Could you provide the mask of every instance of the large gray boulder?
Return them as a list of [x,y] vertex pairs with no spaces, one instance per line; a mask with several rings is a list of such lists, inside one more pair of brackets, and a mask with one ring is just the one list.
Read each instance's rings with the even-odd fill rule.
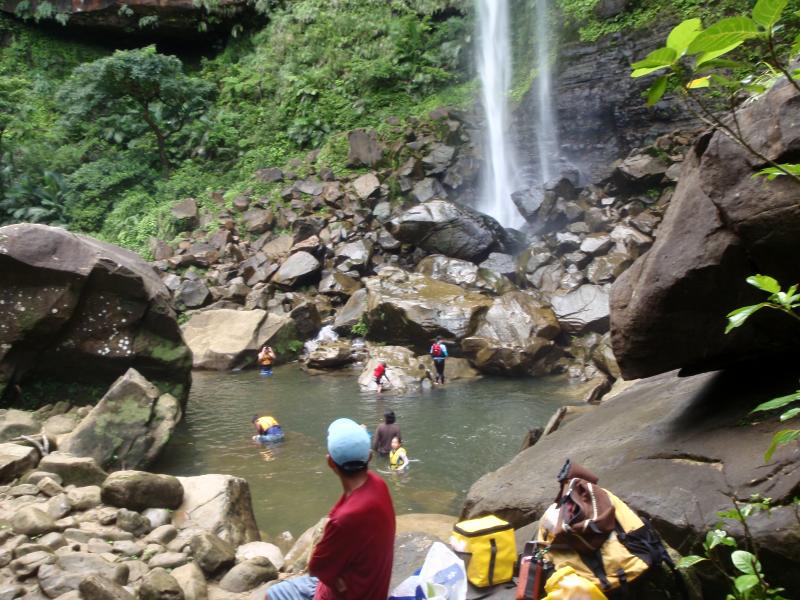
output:
[[130,370],[116,381],[101,400],[81,422],[61,443],[61,450],[76,456],[91,457],[104,469],[129,467],[136,468],[146,467],[153,462],[169,439],[182,414],[178,401],[169,394],[160,394],[159,390],[134,369]]
[[235,547],[248,542],[259,541],[260,537],[253,512],[249,486],[244,479],[227,475],[210,474],[199,476],[178,478],[184,490],[183,502],[175,512],[173,522],[180,528],[199,528],[214,534]]
[[100,576],[120,585],[126,585],[128,581],[129,569],[125,564],[115,564],[107,561],[99,555],[81,552],[59,554],[54,564],[48,564],[40,567],[37,574],[39,586],[47,597],[54,598],[66,593],[78,590],[81,582],[94,575]]
[[586,284],[579,287],[575,291],[559,294],[553,294],[550,298],[553,310],[559,322],[564,330],[571,333],[580,333],[588,331],[603,332],[608,329],[609,317],[609,292],[607,288],[602,286]]
[[687,553],[719,522],[718,511],[732,509],[729,493],[743,500],[754,494],[772,498],[774,509],[751,519],[764,566],[775,572],[767,575],[773,584],[790,584],[796,590],[800,584],[797,570],[789,566],[800,560],[800,534],[791,501],[800,483],[796,446],[779,449],[769,464],[764,464],[763,455],[774,433],[786,426],[771,416],[756,425],[741,426],[752,407],[797,383],[792,376],[781,376],[766,369],[755,379],[749,371],[716,372],[682,378],[671,372],[641,381],[518,454],[510,463],[478,480],[469,490],[462,517],[493,513],[511,521],[515,528],[537,520],[553,500],[557,487],[555,478],[567,457],[599,475],[599,482],[651,520],[670,546]]
[[[130,368],[136,368],[164,392],[168,391],[184,403],[190,386],[191,353],[183,341],[171,304],[171,295],[151,266],[136,254],[113,245],[53,227],[33,224],[17,224],[0,228],[0,300],[6,308],[0,312],[0,396],[13,401],[17,383],[29,394],[62,385],[65,381],[90,385],[107,387]],[[28,381],[37,385],[26,387]]]
[[352,131],[348,135],[349,148],[348,155],[348,165],[355,167],[363,166],[372,167],[379,163],[383,156],[383,146],[379,141],[374,130],[357,129]]
[[13,409],[9,409],[0,420],[0,442],[6,442],[23,435],[33,435],[38,433],[43,426],[34,416],[32,412]]
[[4,484],[10,482],[29,470],[36,466],[39,458],[38,452],[35,448],[11,443],[0,444],[0,484]]
[[177,478],[169,475],[157,474],[141,471],[133,471],[129,470],[112,473],[103,483],[101,488],[102,500],[105,504],[135,511],[141,511],[151,508],[177,509],[183,501],[183,487]]
[[281,266],[272,278],[272,282],[277,285],[288,288],[294,287],[311,282],[315,277],[318,281],[321,264],[311,253],[300,251],[291,255]]
[[[652,248],[635,262],[613,285],[611,300],[612,343],[624,378],[637,378],[685,366],[702,369],[771,353],[789,355],[796,353],[800,332],[799,323],[775,311],[760,311],[746,325],[725,336],[725,316],[730,310],[765,300],[767,295],[744,283],[747,276],[758,273],[772,275],[787,287],[800,278],[796,257],[800,251],[800,185],[786,176],[770,181],[752,175],[766,164],[751,156],[721,132],[709,132],[699,140],[684,162],[682,174]],[[800,145],[800,95],[784,81],[779,83],[769,92],[739,111],[738,122],[743,135],[757,152],[778,163],[789,159]]]
[[269,343],[276,351],[278,363],[288,361],[293,355],[289,342],[296,339],[298,335],[294,321],[290,316],[267,312],[259,309],[240,311],[229,309],[217,309],[194,314],[182,328],[187,343],[192,350],[196,369],[226,370],[245,367],[256,363],[258,351],[265,343]]
[[499,294],[516,289],[515,285],[505,276],[499,273],[484,269],[469,261],[447,257],[442,255],[434,255],[423,258],[416,266],[416,272],[440,281],[495,294]]
[[500,224],[492,218],[467,207],[444,200],[432,200],[416,206],[386,223],[385,227],[394,237],[402,242],[413,244],[429,252],[476,262],[485,259],[491,251],[502,251],[507,243],[507,234]]
[[385,268],[376,276],[365,280],[367,295],[366,317],[369,329],[368,334],[369,339],[414,346],[427,351],[433,339],[438,335],[446,339],[460,340],[470,334],[481,314],[491,306],[493,300],[477,292],[464,291],[461,287],[392,267]]
[[60,450],[43,457],[39,465],[39,470],[54,473],[59,476],[64,485],[74,485],[78,486],[99,485],[106,479],[107,473],[99,467],[95,459],[89,456],[76,456]]

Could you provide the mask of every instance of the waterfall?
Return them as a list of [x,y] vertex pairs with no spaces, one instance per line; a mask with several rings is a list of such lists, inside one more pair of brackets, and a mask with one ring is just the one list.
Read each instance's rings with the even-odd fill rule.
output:
[[482,102],[486,119],[485,147],[486,164],[479,209],[495,218],[505,227],[514,227],[522,224],[523,220],[511,198],[511,193],[516,190],[517,168],[513,146],[508,139],[509,127],[511,121],[507,98],[512,79],[512,67],[509,22],[509,0],[477,0],[478,16],[477,22],[478,36],[478,71],[482,86]]
[[552,77],[549,50],[550,46],[548,21],[549,11],[548,0],[535,0],[536,4],[535,16],[537,76],[536,80],[537,102],[538,107],[536,133],[539,162],[539,176],[541,184],[548,182],[555,174],[554,161],[559,155],[559,147],[557,129],[557,122],[552,103]]

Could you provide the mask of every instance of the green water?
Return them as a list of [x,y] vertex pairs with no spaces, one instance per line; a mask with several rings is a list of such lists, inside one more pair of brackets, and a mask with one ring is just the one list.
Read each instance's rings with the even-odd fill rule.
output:
[[[372,460],[391,488],[397,513],[416,512],[458,514],[470,485],[483,474],[504,464],[516,453],[528,428],[544,424],[559,406],[574,402],[575,390],[563,379],[491,379],[450,383],[445,387],[405,396],[359,392],[355,371],[312,376],[293,365],[277,368],[273,377],[264,379],[255,371],[235,373],[195,372],[186,415],[153,471],[182,475],[224,473],[243,477],[249,482],[258,526],[269,539],[287,530],[296,537],[326,513],[342,491],[325,462],[325,438],[327,425],[337,417],[350,417],[374,430],[386,409],[395,411],[412,464],[407,474],[387,473],[385,459]],[[250,419],[255,413],[277,417],[286,432],[285,442],[265,448],[253,442]]]

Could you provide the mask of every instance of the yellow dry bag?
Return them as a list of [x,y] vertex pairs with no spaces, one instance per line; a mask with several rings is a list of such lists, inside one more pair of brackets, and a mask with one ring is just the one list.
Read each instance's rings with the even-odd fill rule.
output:
[[449,543],[457,553],[468,555],[467,578],[472,585],[481,588],[512,581],[514,566],[517,556],[513,527],[507,522],[493,515],[460,522],[455,525]]

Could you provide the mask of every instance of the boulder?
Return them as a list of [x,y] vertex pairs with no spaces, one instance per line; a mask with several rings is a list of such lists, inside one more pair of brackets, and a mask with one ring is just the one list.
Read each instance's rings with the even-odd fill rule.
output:
[[129,569],[125,564],[114,564],[97,555],[84,552],[72,552],[59,555],[54,564],[43,565],[38,572],[38,585],[48,598],[55,598],[67,593],[78,590],[81,582],[94,575],[100,576],[120,585],[126,585],[128,581]]
[[42,566],[54,564],[55,560],[54,554],[48,550],[38,550],[22,555],[9,563],[8,567],[17,579],[22,580],[35,574]]
[[512,278],[516,275],[517,269],[516,261],[512,255],[494,252],[489,254],[487,259],[480,263],[479,267]]
[[358,197],[362,200],[366,200],[380,189],[380,182],[374,173],[368,173],[356,178],[353,182],[353,187]]
[[280,549],[276,545],[265,542],[251,542],[240,546],[236,550],[236,561],[241,562],[258,557],[266,557],[278,570],[282,569],[285,562],[283,554]]
[[11,525],[14,531],[18,534],[26,535],[30,537],[37,537],[51,532],[57,529],[54,519],[48,514],[39,509],[32,506],[27,506],[15,512],[11,520]]
[[259,309],[240,311],[228,309],[217,309],[194,314],[190,320],[183,326],[184,335],[193,353],[195,368],[225,370],[240,368],[255,364],[259,348],[268,342],[277,351],[277,362],[287,361],[292,355],[285,346],[291,340],[297,338],[294,321],[288,316],[271,313]]
[[279,286],[291,288],[310,282],[316,277],[317,279],[321,265],[319,261],[312,255],[304,251],[300,251],[291,255],[281,266],[272,278],[272,282]]
[[363,390],[376,390],[377,386],[374,380],[373,373],[378,364],[385,361],[387,363],[386,374],[390,383],[384,387],[395,392],[401,392],[409,390],[418,389],[422,382],[429,377],[430,373],[426,366],[415,354],[412,350],[398,346],[375,346],[370,348],[370,358],[365,364],[358,379],[359,386]]
[[209,289],[202,280],[187,280],[181,283],[180,287],[176,290],[175,295],[176,303],[185,308],[198,308],[204,306],[211,299],[211,295]]
[[138,598],[141,600],[186,600],[183,591],[175,578],[162,568],[155,568],[148,573],[143,579],[139,587]]
[[348,165],[352,167],[366,166],[367,167],[373,167],[379,163],[383,157],[383,147],[378,140],[375,130],[356,129],[348,133],[349,150],[348,155]]
[[32,412],[13,409],[9,409],[5,414],[0,421],[0,442],[6,442],[23,435],[31,435],[38,434],[42,426]]
[[281,169],[276,167],[270,167],[268,168],[259,169],[255,174],[256,178],[263,183],[273,183],[283,181],[284,175]]
[[15,479],[27,471],[35,467],[39,459],[39,453],[35,448],[11,443],[0,444],[0,484],[5,484]]
[[205,532],[193,536],[190,542],[191,553],[199,567],[208,575],[212,576],[221,570],[230,567],[235,562],[235,551],[233,546],[212,533]]
[[368,294],[367,290],[362,288],[354,292],[350,297],[347,302],[338,312],[333,325],[336,332],[342,335],[350,335],[353,326],[362,320],[366,315]]
[[94,458],[87,456],[75,456],[66,452],[58,451],[43,457],[39,465],[40,471],[51,472],[59,476],[64,485],[74,485],[81,486],[102,484],[108,475],[105,471],[100,468]]
[[101,386],[107,387],[131,367],[137,368],[163,391],[169,391],[184,403],[190,386],[191,353],[184,343],[171,306],[171,294],[152,267],[136,254],[110,244],[53,227],[35,224],[16,224],[0,228],[0,300],[6,307],[0,316],[0,395],[12,401],[17,387],[7,385],[11,381],[25,388],[26,381],[36,381],[26,393],[60,387],[65,382],[87,386],[86,394]]
[[184,490],[184,498],[182,504],[174,513],[174,523],[180,528],[201,528],[217,535],[234,547],[253,541],[258,541],[260,537],[253,513],[249,486],[244,479],[227,475],[210,474],[199,476],[178,478]]
[[606,288],[596,285],[585,284],[571,292],[564,294],[553,294],[550,299],[553,310],[562,328],[569,333],[578,333],[586,331],[596,331],[602,333],[608,329],[609,319],[609,293]]
[[730,494],[744,501],[753,494],[771,498],[773,509],[750,518],[749,524],[770,583],[798,590],[800,576],[793,566],[800,558],[800,546],[797,542],[797,523],[790,501],[800,483],[800,471],[796,470],[797,448],[789,446],[779,449],[769,464],[763,463],[763,455],[775,432],[786,427],[773,417],[742,428],[752,407],[796,386],[796,373],[772,371],[767,364],[756,379],[748,368],[683,377],[670,373],[642,380],[521,452],[511,462],[477,481],[468,492],[462,518],[492,513],[510,521],[516,528],[536,520],[553,501],[556,488],[555,477],[568,457],[598,475],[600,483],[652,521],[667,543],[684,553],[691,553],[720,520],[718,512],[732,509]]
[[178,231],[191,231],[197,228],[199,224],[199,213],[197,204],[194,198],[187,198],[171,206],[171,214],[177,225]]
[[178,401],[169,394],[160,394],[158,389],[135,370],[130,370],[116,381],[101,400],[71,433],[61,442],[61,450],[74,455],[92,457],[101,468],[144,467],[153,462],[169,439],[182,414]]
[[367,267],[372,256],[372,244],[360,238],[359,240],[343,244],[337,247],[335,251],[334,263],[339,271],[347,272],[352,270],[363,272]]
[[183,488],[180,482],[176,477],[140,471],[129,471],[114,472],[102,483],[102,501],[106,504],[135,511],[142,511],[151,508],[177,509],[183,501]]
[[492,294],[500,294],[517,288],[507,277],[496,272],[480,268],[472,262],[451,258],[441,255],[434,255],[423,258],[417,265],[416,272],[440,281],[460,286],[488,292]]
[[645,153],[633,153],[620,163],[612,174],[612,178],[618,187],[628,192],[642,191],[661,183],[670,165],[658,156]]
[[414,200],[419,203],[425,203],[436,198],[446,198],[447,195],[444,189],[436,178],[427,177],[414,183],[411,194]]
[[239,593],[248,591],[264,583],[278,578],[278,570],[269,559],[263,556],[258,556],[240,563],[236,565],[224,575],[219,584],[221,589],[231,592]]
[[[639,378],[680,367],[705,369],[767,354],[788,356],[796,351],[800,324],[777,311],[760,311],[744,326],[725,336],[725,315],[732,310],[766,300],[766,294],[744,283],[747,276],[759,273],[773,276],[787,287],[798,280],[796,257],[800,247],[800,207],[797,182],[781,176],[770,182],[752,175],[765,166],[720,132],[708,132],[687,155],[680,180],[662,222],[654,245],[614,283],[611,296],[612,345],[625,379]],[[800,143],[800,95],[787,82],[779,82],[766,94],[739,110],[738,122],[744,136],[756,151],[779,163],[792,154]]]
[[205,576],[199,566],[194,561],[172,570],[171,576],[176,580],[183,591],[185,600],[208,600],[208,595],[207,584]]
[[135,597],[123,587],[116,583],[106,578],[99,575],[90,575],[79,584],[79,590],[83,600],[135,600]]
[[366,278],[368,339],[415,346],[427,351],[432,339],[439,335],[446,339],[459,340],[470,334],[478,318],[492,303],[491,299],[481,294],[464,290],[458,286],[435,280],[416,273],[409,273],[395,267],[386,267],[376,277]]
[[412,208],[385,224],[386,229],[398,240],[418,246],[428,252],[476,262],[484,259],[493,251],[502,251],[507,243],[507,234],[497,221],[488,216],[462,205],[443,200],[430,200]]
[[305,363],[309,368],[316,369],[327,369],[338,368],[354,362],[354,358],[350,342],[346,340],[338,340],[334,341],[321,343],[309,353]]

